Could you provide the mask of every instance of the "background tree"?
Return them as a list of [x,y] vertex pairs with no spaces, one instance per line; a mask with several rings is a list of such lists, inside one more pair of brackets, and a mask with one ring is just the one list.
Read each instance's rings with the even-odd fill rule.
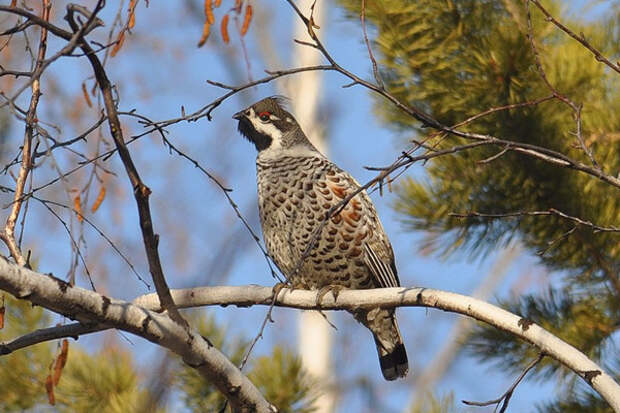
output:
[[[423,1],[413,5],[401,0],[368,4],[366,13],[378,30],[376,43],[381,54],[382,75],[388,90],[402,101],[422,107],[445,125],[454,125],[488,109],[516,105],[513,109],[496,111],[471,122],[462,129],[511,139],[552,149],[613,175],[620,169],[619,112],[620,75],[592,57],[592,53],[556,27],[533,2],[507,1],[501,2],[466,1],[454,2]],[[540,259],[559,281],[547,290],[499,301],[503,306],[542,325],[601,362],[619,359],[613,336],[620,326],[620,247],[618,231],[600,232],[595,226],[617,227],[620,208],[619,189],[586,175],[496,147],[482,147],[435,159],[428,164],[425,177],[404,179],[398,187],[396,207],[408,228],[427,232],[422,248],[448,255],[458,252],[481,256],[515,238]],[[483,327],[470,336],[469,349],[483,360],[492,360],[503,368],[518,372],[536,356],[528,345],[497,330]],[[542,362],[535,369],[540,378],[556,377],[567,387],[559,401],[540,408],[549,411],[598,411],[602,403],[554,363]],[[561,21],[606,55],[617,56],[618,8],[611,8],[610,13],[593,23],[563,16]],[[410,136],[413,129],[429,149],[442,150],[468,141],[419,129],[415,120],[377,97],[376,111],[385,122]],[[554,16],[561,15],[559,3],[546,2],[546,10]],[[359,11],[359,2],[343,2],[356,15]],[[617,364],[609,369],[619,375]],[[579,218],[580,222],[562,215]]]
[[[384,144],[390,134],[370,117],[365,89],[339,89],[345,75],[357,85],[387,85],[373,89],[407,110],[403,114],[382,99],[377,106],[381,121],[415,137],[414,152],[400,158],[389,183],[423,151],[458,147],[470,141],[419,128],[417,109],[448,126],[492,108],[518,102],[519,106],[479,117],[459,130],[490,134],[514,143],[486,145],[434,159],[398,185],[396,205],[406,223],[427,233],[423,246],[448,253],[465,246],[484,264],[461,263],[436,266],[435,260],[410,256],[411,235],[398,233],[382,198],[377,203],[393,241],[403,284],[441,287],[465,293],[475,289],[470,281],[498,256],[491,251],[514,237],[531,251],[545,249],[541,259],[546,268],[564,270],[546,295],[531,294],[520,300],[504,299],[506,306],[553,331],[600,361],[606,371],[617,372],[612,345],[618,324],[614,269],[617,265],[617,189],[608,182],[618,168],[618,142],[615,136],[616,74],[595,60],[585,48],[544,21],[538,8],[532,14],[534,40],[545,76],[541,74],[530,42],[526,10],[521,2],[423,2],[416,6],[394,0],[377,4],[342,3],[351,12],[349,23],[338,8],[323,25],[309,30],[316,52],[328,61],[322,69],[341,73],[327,78],[321,124],[332,134],[333,159],[364,183],[378,175],[361,164],[386,165],[412,145],[397,140],[397,150]],[[116,110],[134,165],[151,191],[152,222],[158,237],[144,236],[159,247],[162,272],[173,287],[238,283],[271,283],[270,271],[250,229],[257,228],[252,147],[237,137],[228,115],[277,89],[250,90],[248,81],[264,77],[263,69],[281,69],[273,49],[286,60],[293,44],[289,29],[272,23],[299,19],[290,1],[273,7],[246,2],[191,2],[154,5],[134,0],[97,10],[106,27],[87,27],[88,15],[73,7],[73,21],[95,51],[114,87],[105,102],[100,80],[80,45],[54,31],[43,37],[38,22],[24,14],[17,18],[12,7],[36,15],[71,34],[76,31],[63,20],[67,4],[55,2],[47,18],[39,1],[1,5],[0,125],[8,119],[11,127],[3,127],[3,202],[10,217],[24,164],[30,170],[22,184],[26,195],[15,220],[15,248],[5,250],[16,261],[112,297],[130,300],[147,291],[151,280],[133,194],[116,151],[118,133],[108,127]],[[187,363],[139,339],[110,331],[80,338],[79,346],[70,340],[39,344],[0,357],[3,409],[40,409],[54,395],[57,410],[215,410],[225,405],[220,381],[204,382],[199,363]],[[311,411],[317,387],[291,352],[294,312],[255,308],[230,309],[184,314],[197,341],[221,350],[248,375],[264,397],[284,411]],[[386,385],[375,377],[376,366],[358,356],[373,345],[361,329],[336,317],[334,388],[343,409],[386,411],[403,407],[410,391],[406,382]],[[449,411],[454,408],[450,392],[460,398],[489,398],[489,391],[504,388],[537,354],[530,347],[491,328],[474,334],[476,351],[489,359],[497,345],[507,349],[498,374],[478,383],[459,379],[458,366],[473,362],[467,357],[458,357],[441,388],[413,410]],[[411,328],[403,328],[415,371],[427,365],[449,323],[431,312],[432,321],[401,310]],[[6,298],[6,326],[0,336],[3,343],[39,328],[73,324],[64,317]],[[610,57],[617,32],[610,21],[602,25],[563,16],[562,20]],[[525,142],[549,148],[591,166],[588,173],[572,171],[512,152]],[[588,388],[575,400],[563,398],[546,409],[606,407]],[[206,78],[249,88],[234,101],[212,100],[227,92],[204,84]],[[515,409],[530,407],[533,400],[549,400],[547,393],[522,391],[510,402]],[[555,363],[546,358],[535,366],[542,373],[562,375]],[[374,76],[368,50],[380,56],[380,75]],[[502,287],[514,286],[520,271],[510,270]],[[352,75],[329,59],[333,56],[358,70]],[[453,274],[452,267],[463,277],[438,281],[437,273]],[[36,79],[43,94],[31,110]],[[268,75],[268,81],[281,82],[284,72]],[[120,328],[152,338],[125,323]],[[513,218],[478,215],[517,213]],[[40,57],[42,38],[47,38],[47,51]],[[360,7],[364,7],[366,22],[359,24]],[[599,167],[605,183],[591,173]],[[375,43],[363,43],[366,30]],[[30,168],[24,160],[26,153],[33,155]],[[277,329],[267,322],[266,313],[276,321]],[[85,4],[92,11],[103,2]],[[561,15],[557,7],[547,6],[554,15]],[[420,159],[436,156],[428,151]]]

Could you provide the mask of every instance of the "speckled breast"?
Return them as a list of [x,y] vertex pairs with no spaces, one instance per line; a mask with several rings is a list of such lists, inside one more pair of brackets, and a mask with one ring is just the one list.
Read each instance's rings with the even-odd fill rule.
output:
[[[283,273],[293,284],[303,288],[315,289],[330,285],[340,285],[347,288],[373,288],[375,284],[369,270],[364,261],[364,243],[374,244],[383,242],[378,237],[384,236],[372,204],[365,192],[361,192],[351,199],[341,211],[331,217],[319,234],[316,230],[325,218],[329,210],[359,188],[357,182],[348,174],[326,159],[319,156],[311,157],[285,157],[275,160],[257,160],[257,174],[260,217],[267,250]],[[310,242],[314,244],[309,254],[305,257],[297,275],[293,274]]]

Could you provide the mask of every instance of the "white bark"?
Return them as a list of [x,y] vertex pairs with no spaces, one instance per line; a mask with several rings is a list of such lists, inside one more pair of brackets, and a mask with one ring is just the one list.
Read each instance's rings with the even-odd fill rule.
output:
[[77,287],[72,287],[67,283],[50,275],[40,274],[9,262],[2,257],[0,261],[0,289],[10,293],[20,299],[25,299],[33,303],[82,322],[97,322],[109,327],[131,332],[172,351],[182,357],[185,363],[199,371],[204,377],[215,385],[228,399],[235,412],[274,412],[275,408],[268,403],[254,385],[220,352],[197,333],[178,324],[164,314],[159,314],[134,304],[106,297],[100,294]]
[[[442,346],[435,354],[433,358],[419,373],[414,376],[411,389],[410,401],[404,406],[402,412],[407,413],[414,410],[414,407],[423,401],[426,395],[445,374],[464,345],[464,338],[468,337],[475,324],[471,318],[462,317],[455,322]],[[485,301],[491,296],[500,282],[505,276],[510,263],[523,251],[518,243],[507,248],[502,252],[486,277],[472,294],[474,298]]]
[[[332,333],[331,328],[324,318],[316,311],[304,311],[299,313],[298,330],[298,344],[299,352],[304,368],[323,385],[319,396],[314,405],[316,413],[329,413],[334,411],[336,395],[333,381],[334,375],[331,371],[331,363]],[[297,120],[311,141],[320,152],[327,156],[327,142],[325,138],[325,130],[318,116],[319,97],[321,93],[323,72],[317,71],[311,71],[302,73],[287,83],[287,93],[292,99],[292,110]],[[322,56],[316,49],[300,45],[294,49],[292,58],[294,67],[314,66],[321,63]],[[311,41],[305,24],[299,19],[295,19],[294,38],[306,41]],[[322,1],[314,9],[314,21],[322,27],[327,3]],[[299,0],[298,7],[308,15],[314,0]]]
[[[549,356],[573,371],[605,399],[615,411],[620,413],[620,386],[600,367],[577,349],[536,324],[496,306],[471,297],[444,291],[424,288],[407,288],[401,287],[366,290],[345,290],[340,293],[336,302],[331,294],[326,295],[321,304],[322,310],[350,310],[380,306],[389,307],[429,307],[465,315],[510,333],[527,341]],[[172,290],[173,297],[179,308],[225,304],[228,305],[249,306],[254,304],[269,305],[272,299],[272,287],[242,286],[240,287],[205,287],[183,290]],[[316,308],[317,291],[282,289],[276,302],[277,306],[305,309]],[[147,305],[151,308],[157,307],[157,297],[154,293],[138,298],[135,302],[140,305]]]
[[[0,259],[0,289],[54,311],[85,322],[99,322],[110,328],[116,328],[131,332],[172,350],[210,379],[229,397],[234,406],[247,406],[251,403],[255,403],[257,411],[269,411],[270,407],[250,382],[218,351],[204,342],[199,335],[184,330],[166,316],[155,313],[160,307],[157,294],[150,294],[139,297],[131,303],[107,298],[99,294],[76,287],[71,287],[62,281],[46,275],[36,273]],[[397,288],[366,290],[343,290],[338,296],[337,302],[330,293],[324,297],[320,308],[324,310],[350,310],[380,306],[389,307],[429,307],[462,314],[508,332],[527,341],[583,378],[615,411],[620,413],[620,386],[600,367],[575,348],[537,325],[496,306],[468,296],[433,289]],[[254,305],[270,305],[273,293],[272,287],[252,286],[232,287],[203,287],[171,291],[175,303],[181,308],[217,305],[236,305],[242,307]],[[276,301],[277,306],[301,309],[316,309],[317,291],[282,289]]]

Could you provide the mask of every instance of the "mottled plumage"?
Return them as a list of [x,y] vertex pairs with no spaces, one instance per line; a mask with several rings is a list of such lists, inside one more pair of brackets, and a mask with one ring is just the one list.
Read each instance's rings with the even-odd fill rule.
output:
[[[355,179],[324,157],[309,141],[291,114],[282,108],[282,102],[277,98],[267,98],[232,116],[239,121],[239,131],[257,147],[258,155],[256,160],[260,219],[267,250],[287,279],[295,286],[310,289],[318,289],[334,286],[352,289],[362,289],[399,286],[393,251],[372,202],[364,190],[355,195],[339,213],[330,218],[318,236],[310,253],[303,261],[296,275],[295,270],[316,230],[332,207],[360,188]],[[407,358],[393,310],[377,308],[369,311],[355,311],[353,316],[372,331],[376,343],[383,375],[388,380],[404,377],[408,370]]]

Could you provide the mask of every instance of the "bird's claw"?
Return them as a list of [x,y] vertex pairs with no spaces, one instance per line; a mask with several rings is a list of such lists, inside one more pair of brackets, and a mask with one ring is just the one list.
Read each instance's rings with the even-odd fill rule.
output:
[[282,289],[289,288],[292,290],[294,288],[289,283],[285,282],[278,282],[273,286],[272,291],[273,297],[277,297],[281,291]]
[[327,293],[331,292],[333,296],[335,301],[337,301],[338,296],[340,292],[344,289],[344,287],[340,285],[328,285],[319,289],[316,300],[316,307],[320,307],[324,297]]

